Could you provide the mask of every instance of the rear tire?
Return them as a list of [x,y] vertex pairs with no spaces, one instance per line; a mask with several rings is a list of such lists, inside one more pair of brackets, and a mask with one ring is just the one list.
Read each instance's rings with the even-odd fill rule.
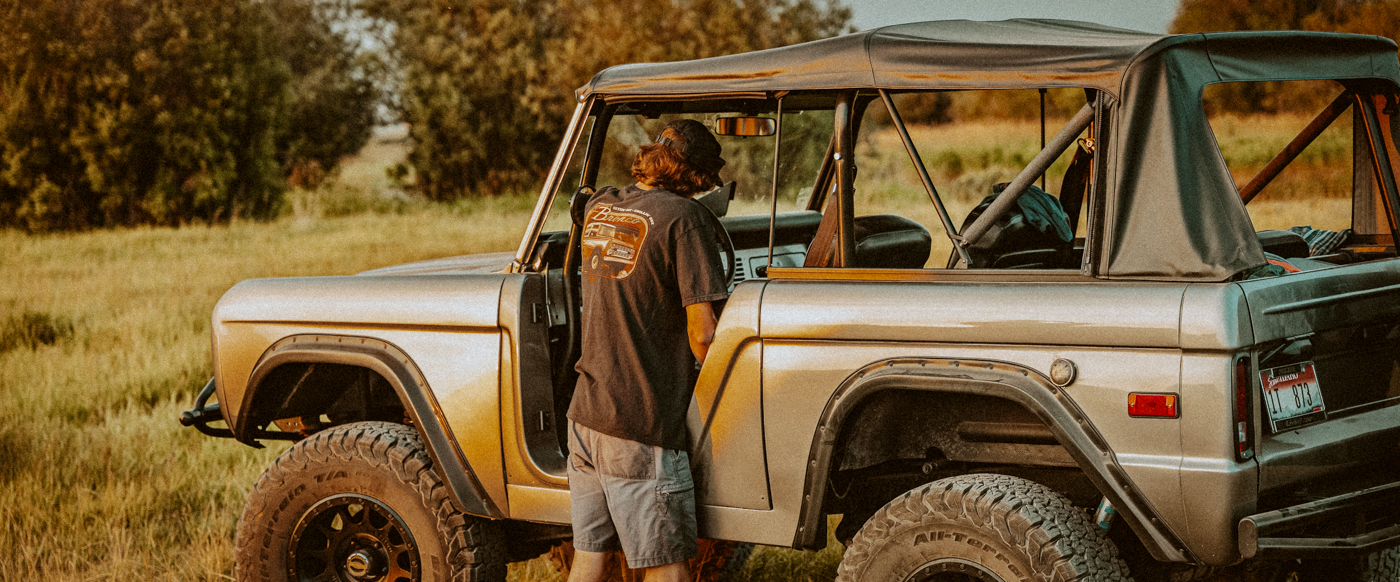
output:
[[1346,560],[1316,560],[1304,561],[1294,569],[1300,582],[1334,581],[1341,582],[1397,582],[1400,578],[1400,548],[1390,548],[1375,552],[1363,557]]
[[327,429],[293,445],[266,470],[253,489],[238,525],[236,540],[236,574],[239,581],[325,580],[450,581],[502,581],[505,577],[504,545],[498,524],[462,513],[449,498],[446,486],[440,481],[417,433],[407,426],[382,422],[360,422]]
[[927,581],[976,581],[1004,582],[1028,580],[1130,581],[1127,569],[1111,543],[1086,515],[1061,495],[1038,483],[1008,475],[972,474],[943,479],[914,489],[888,503],[866,522],[847,549],[838,571],[839,582]]

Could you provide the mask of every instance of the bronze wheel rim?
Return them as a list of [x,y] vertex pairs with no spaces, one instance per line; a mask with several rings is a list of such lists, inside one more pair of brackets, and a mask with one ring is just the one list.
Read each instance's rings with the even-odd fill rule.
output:
[[301,582],[408,582],[420,579],[421,569],[419,554],[410,532],[400,517],[392,509],[370,497],[354,494],[341,494],[321,500],[304,514],[293,531],[288,546],[289,579]]
[[926,564],[905,578],[905,582],[1005,582],[1002,578],[978,564],[966,560],[955,558],[944,558]]

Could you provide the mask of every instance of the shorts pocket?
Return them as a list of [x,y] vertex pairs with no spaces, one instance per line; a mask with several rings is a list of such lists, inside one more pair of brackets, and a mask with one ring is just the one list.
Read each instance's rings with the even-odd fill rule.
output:
[[570,469],[576,471],[583,471],[589,468],[589,464],[587,462],[578,452],[570,451],[569,457]]
[[591,462],[587,455],[588,449],[577,426],[570,419],[568,427],[569,433],[568,449],[569,469],[577,471],[583,471],[591,468]]
[[594,461],[600,474],[630,480],[652,480],[656,473],[654,447],[641,443],[600,434],[594,452]]
[[660,449],[661,474],[658,478],[657,487],[658,494],[663,495],[693,490],[694,486],[687,453],[683,451],[667,449]]

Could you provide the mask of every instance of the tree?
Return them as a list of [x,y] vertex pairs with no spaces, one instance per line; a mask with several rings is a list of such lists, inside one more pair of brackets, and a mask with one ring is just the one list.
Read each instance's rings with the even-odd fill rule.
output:
[[574,91],[599,70],[621,63],[693,59],[785,45],[834,35],[845,30],[851,12],[830,0],[823,7],[806,0],[463,0],[366,0],[365,11],[382,22],[387,45],[401,74],[400,114],[410,123],[414,147],[410,159],[416,170],[420,190],[432,200],[449,200],[465,195],[505,192],[536,183],[574,107]]
[[352,47],[334,27],[334,0],[56,0],[40,2],[0,0],[0,225],[43,231],[144,224],[177,225],[184,222],[273,217],[279,211],[285,172],[310,161],[328,168],[343,154],[354,151],[368,138],[374,100],[363,77],[356,77]]
[[288,76],[266,34],[273,22],[263,7],[252,3],[118,0],[10,3],[0,37],[4,52],[0,62],[0,221],[38,231],[111,225],[174,224],[194,218],[210,220],[235,214],[261,216],[273,211],[279,192],[272,142]]
[[372,131],[379,94],[374,85],[371,68],[377,64],[360,46],[360,40],[351,33],[360,15],[348,0],[269,0],[269,5],[277,22],[278,56],[287,62],[292,78],[285,114],[285,123],[276,140],[278,162],[292,184],[304,187],[315,187],[343,156],[354,154],[366,143]]

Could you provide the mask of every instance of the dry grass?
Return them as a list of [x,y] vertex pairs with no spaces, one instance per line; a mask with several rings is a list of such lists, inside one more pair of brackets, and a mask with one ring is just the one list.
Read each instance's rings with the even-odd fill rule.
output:
[[[1259,201],[1305,200],[1319,198],[1350,198],[1352,182],[1351,156],[1352,152],[1351,131],[1349,117],[1336,121],[1307,148],[1264,190]],[[1241,187],[1251,179],[1307,125],[1311,117],[1290,114],[1282,115],[1220,116],[1211,120],[1222,155]],[[1257,202],[1250,202],[1251,211]]]
[[392,215],[372,215],[310,221],[291,218],[277,223],[105,232],[43,237],[0,232],[0,270],[11,275],[0,289],[0,312],[71,323],[72,331],[47,343],[25,344],[0,354],[0,524],[0,579],[21,579],[26,574],[43,573],[47,579],[213,579],[230,570],[232,528],[248,488],[276,451],[255,451],[229,441],[204,437],[173,422],[209,374],[208,316],[219,295],[236,281],[250,277],[345,274],[395,263],[447,255],[513,249],[520,233],[497,225],[521,224],[529,211],[513,200]]
[[[247,490],[279,449],[257,450],[178,427],[175,418],[210,374],[208,340],[210,311],[220,294],[242,278],[345,274],[396,263],[449,255],[515,249],[533,203],[531,196],[506,197],[447,206],[425,204],[402,192],[383,170],[402,158],[402,144],[377,142],[320,191],[294,193],[285,216],[276,222],[36,236],[0,231],[0,398],[0,525],[0,580],[224,580],[232,573],[232,533]],[[1039,142],[1036,125],[983,123],[915,129],[914,137],[955,216],[963,216],[990,187],[1032,156]],[[899,155],[861,158],[861,213],[906,212],[939,233],[932,208],[899,149]],[[1337,229],[1348,215],[1347,201],[1300,187],[1295,196],[1262,199],[1251,205],[1258,228],[1278,228],[1300,224]],[[840,557],[839,543],[817,554],[761,547],[740,575],[743,580],[831,580]],[[512,566],[512,580],[557,580],[549,564],[537,561]],[[887,132],[870,136],[867,143],[893,146],[896,136]],[[1335,167],[1335,160],[1321,155],[1311,179]],[[1051,190],[1056,191],[1063,160],[1050,173]],[[1247,166],[1266,157],[1240,154]],[[934,257],[947,257],[946,241]],[[1292,135],[1274,139],[1279,148]]]
[[216,580],[232,574],[232,532],[247,490],[279,450],[256,450],[179,427],[175,420],[209,376],[209,313],[220,295],[236,281],[254,277],[346,274],[396,263],[449,255],[515,249],[533,201],[514,197],[444,206],[410,203],[382,214],[373,209],[334,218],[293,209],[279,222],[29,236],[13,231],[0,232],[0,326],[0,447],[0,552],[0,580]]

